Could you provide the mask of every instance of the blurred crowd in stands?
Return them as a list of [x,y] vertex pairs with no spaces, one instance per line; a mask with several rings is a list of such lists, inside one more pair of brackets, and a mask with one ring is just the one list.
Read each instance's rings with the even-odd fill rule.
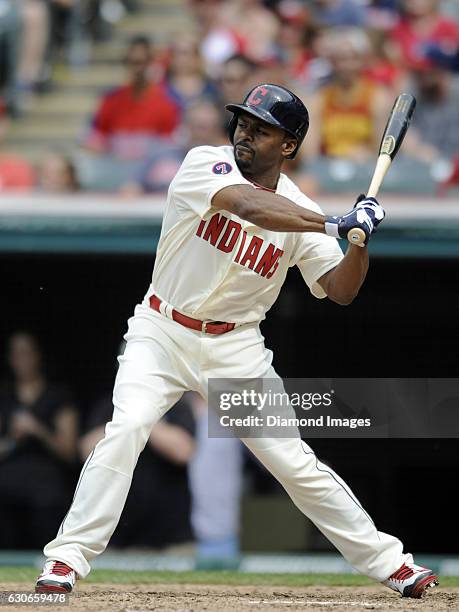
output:
[[[97,443],[103,436],[106,423],[112,419],[113,406],[110,395],[98,398],[85,409],[77,403],[70,388],[54,381],[38,339],[27,331],[16,331],[7,341],[6,368],[0,380],[0,535],[0,550],[39,549],[54,536],[69,505],[79,471]],[[209,560],[234,562],[239,552],[239,507],[242,474],[241,443],[235,438],[217,439],[208,437],[207,405],[195,393],[187,393],[154,428],[137,465],[128,499],[118,527],[111,541],[111,546],[118,548],[151,548],[176,552],[191,551],[190,545],[195,542],[199,562],[204,564]],[[124,344],[120,348],[120,356],[124,350]]]
[[[400,161],[391,173],[386,187],[392,191],[444,193],[459,180],[459,76],[459,3],[449,0],[187,0],[191,28],[186,33],[170,34],[166,42],[156,43],[147,32],[131,38],[123,59],[127,78],[102,95],[81,141],[69,144],[69,151],[44,151],[40,165],[0,152],[0,189],[18,189],[70,194],[79,190],[119,192],[125,196],[165,191],[188,149],[201,144],[224,145],[228,118],[223,109],[226,102],[239,102],[253,85],[260,82],[283,83],[302,97],[311,113],[311,126],[301,155],[285,169],[309,195],[325,190],[352,191],[367,180],[387,115],[397,93],[408,90],[416,95],[419,104]],[[0,0],[0,90],[4,115],[21,115],[21,99],[30,89],[43,90],[50,81],[52,63],[64,57],[69,62],[83,62],[83,42],[98,37],[97,22],[118,4],[125,10],[141,10],[142,2],[54,0]]]

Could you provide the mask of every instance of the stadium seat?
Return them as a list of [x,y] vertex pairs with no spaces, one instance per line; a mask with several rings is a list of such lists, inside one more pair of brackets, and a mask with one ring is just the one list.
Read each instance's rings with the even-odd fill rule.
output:
[[[330,193],[350,192],[357,193],[364,191],[369,183],[374,170],[375,162],[358,163],[345,159],[329,159],[321,158],[307,165],[308,172],[314,175],[318,181],[322,191]],[[438,183],[432,178],[429,166],[409,158],[400,156],[390,169],[384,181],[381,191],[386,192],[435,194]]]
[[80,183],[84,190],[100,192],[116,192],[134,176],[142,163],[142,161],[123,160],[109,156],[97,157],[93,155],[82,153],[76,160],[77,171]]

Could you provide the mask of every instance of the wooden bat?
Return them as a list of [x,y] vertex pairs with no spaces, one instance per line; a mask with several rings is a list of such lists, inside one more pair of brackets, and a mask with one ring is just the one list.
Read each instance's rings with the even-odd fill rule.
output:
[[[368,197],[376,197],[385,176],[402,143],[408,129],[416,104],[416,99],[412,95],[405,93],[401,93],[397,98],[392,109],[386,125],[379,149],[379,154],[371,182],[367,194]],[[347,238],[352,244],[363,246],[365,239],[365,232],[359,228],[353,228],[348,233]]]

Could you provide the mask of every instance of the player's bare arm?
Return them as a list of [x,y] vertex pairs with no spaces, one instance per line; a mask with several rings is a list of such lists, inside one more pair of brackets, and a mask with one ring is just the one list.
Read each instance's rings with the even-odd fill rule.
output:
[[341,305],[349,305],[356,297],[365,279],[369,265],[368,248],[361,248],[351,244],[348,248],[345,256],[339,264],[320,278],[318,282],[326,293],[329,299]]
[[287,198],[270,192],[256,189],[248,185],[232,185],[221,190],[212,198],[212,208],[226,210],[249,222],[267,230],[285,232],[314,232],[325,233],[325,223],[326,217],[297,205]]

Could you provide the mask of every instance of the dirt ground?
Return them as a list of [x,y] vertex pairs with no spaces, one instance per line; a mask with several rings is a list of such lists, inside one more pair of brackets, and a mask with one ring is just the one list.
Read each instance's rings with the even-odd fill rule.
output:
[[[287,611],[332,609],[337,612],[376,610],[388,611],[417,610],[421,612],[459,610],[459,588],[444,589],[437,587],[421,600],[403,599],[382,586],[360,587],[319,587],[291,588],[259,586],[179,585],[134,585],[77,583],[77,587],[71,596],[69,606],[6,606],[5,610],[16,610],[24,612],[28,610],[50,610],[62,612],[66,610],[123,612],[138,611],[214,612],[265,610],[272,612]],[[4,584],[0,585],[2,591],[27,591],[24,584]]]

